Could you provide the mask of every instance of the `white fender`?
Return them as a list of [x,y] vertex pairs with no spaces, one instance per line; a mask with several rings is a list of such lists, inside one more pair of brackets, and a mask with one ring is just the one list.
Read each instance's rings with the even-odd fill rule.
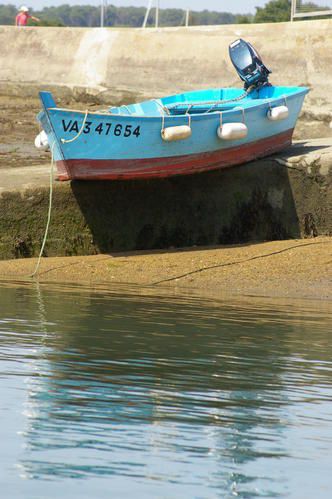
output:
[[45,151],[49,149],[49,145],[47,136],[44,130],[42,130],[36,137],[34,143],[36,148],[40,149]]
[[267,118],[272,121],[277,121],[285,119],[288,117],[289,113],[288,107],[285,105],[281,105],[283,106],[279,106],[272,108],[270,108],[267,113]]
[[248,129],[246,125],[243,123],[238,122],[236,123],[226,123],[218,127],[217,132],[217,134],[220,139],[227,140],[238,140],[246,137],[248,133]]
[[171,141],[183,140],[191,136],[192,132],[191,127],[187,125],[180,125],[182,126],[178,126],[163,128],[161,131],[161,136],[163,140],[168,142]]

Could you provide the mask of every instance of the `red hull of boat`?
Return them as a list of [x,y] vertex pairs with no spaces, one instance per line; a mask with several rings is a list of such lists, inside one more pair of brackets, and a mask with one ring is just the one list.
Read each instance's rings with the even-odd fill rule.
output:
[[59,180],[108,180],[123,179],[156,178],[190,174],[234,166],[243,163],[272,154],[285,148],[291,144],[293,129],[274,136],[232,148],[197,154],[171,157],[113,160],[77,159],[56,162]]

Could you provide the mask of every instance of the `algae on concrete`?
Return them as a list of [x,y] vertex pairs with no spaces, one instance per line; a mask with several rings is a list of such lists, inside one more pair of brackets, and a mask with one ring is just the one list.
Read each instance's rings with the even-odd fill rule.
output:
[[[207,173],[153,180],[121,181],[80,181],[58,183],[54,186],[51,222],[45,252],[46,256],[80,255],[135,250],[146,250],[175,247],[242,243],[246,242],[307,237],[332,234],[332,144],[330,140],[319,140],[295,145],[282,154],[227,169]],[[22,183],[8,188],[0,194],[0,259],[38,256],[44,234],[48,210],[49,190],[47,183],[47,166],[42,184],[19,189],[23,182],[18,175],[14,178]],[[34,169],[27,167],[21,169],[23,176],[29,176]]]

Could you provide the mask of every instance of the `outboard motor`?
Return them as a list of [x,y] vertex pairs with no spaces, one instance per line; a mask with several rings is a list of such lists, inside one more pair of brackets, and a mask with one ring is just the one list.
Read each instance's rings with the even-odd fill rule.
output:
[[250,87],[258,88],[265,85],[269,85],[268,76],[271,72],[263,63],[258,53],[250,43],[242,39],[238,39],[229,45],[229,54],[232,62],[240,77],[244,82],[244,89],[246,90]]

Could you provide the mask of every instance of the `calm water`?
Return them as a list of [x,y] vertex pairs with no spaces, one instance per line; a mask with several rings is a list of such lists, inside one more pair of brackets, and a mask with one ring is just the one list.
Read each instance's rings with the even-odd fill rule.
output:
[[287,497],[303,499],[332,498],[332,304],[325,302],[292,302],[243,300],[232,302],[168,295],[145,295],[126,291],[110,292],[66,287],[0,286],[0,473],[1,497],[13,499],[133,498],[222,498]]

